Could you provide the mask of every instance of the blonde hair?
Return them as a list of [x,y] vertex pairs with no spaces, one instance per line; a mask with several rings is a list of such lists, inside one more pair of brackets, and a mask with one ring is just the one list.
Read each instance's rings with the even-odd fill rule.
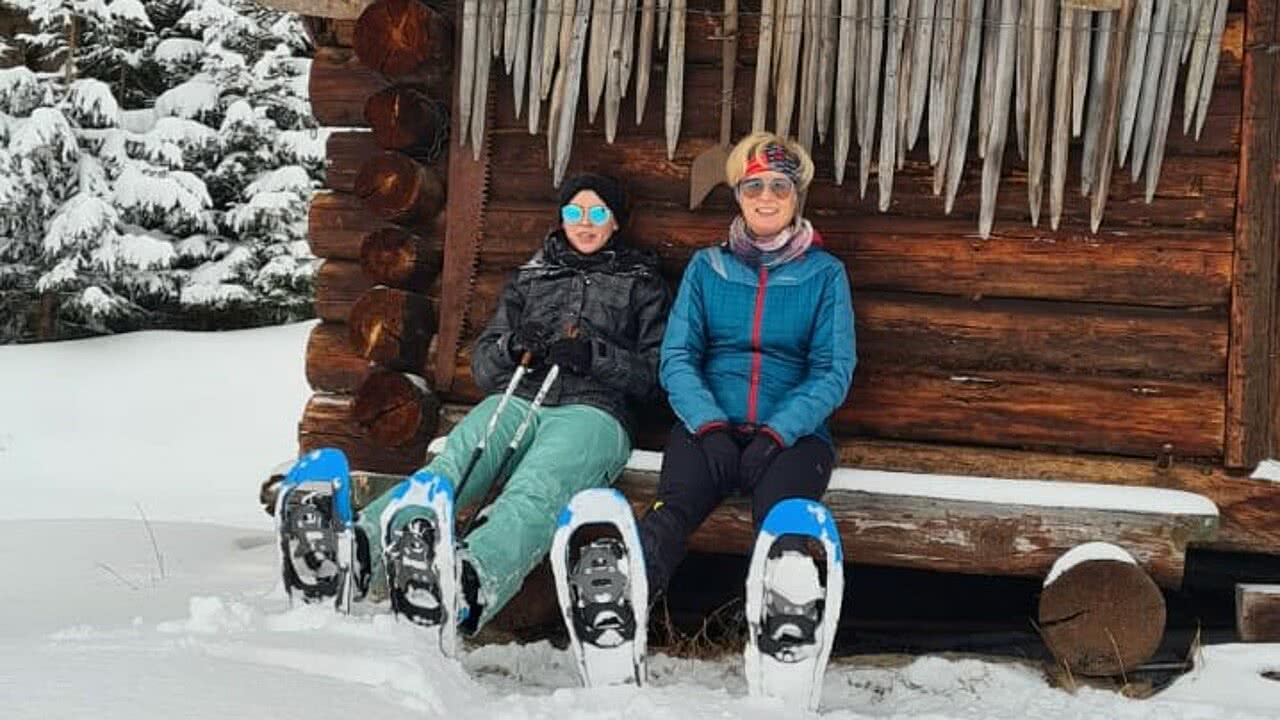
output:
[[738,142],[728,156],[725,167],[727,183],[734,188],[742,180],[747,164],[762,155],[766,146],[773,144],[782,146],[788,154],[793,155],[799,160],[799,169],[797,178],[798,190],[802,192],[807,188],[814,176],[814,164],[808,152],[797,142],[769,132],[758,131],[752,133]]

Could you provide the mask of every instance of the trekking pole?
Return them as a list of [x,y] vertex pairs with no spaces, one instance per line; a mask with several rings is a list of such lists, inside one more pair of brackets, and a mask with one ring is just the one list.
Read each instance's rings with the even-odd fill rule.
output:
[[463,538],[472,530],[482,510],[492,502],[505,482],[505,469],[518,449],[522,439],[536,413],[559,374],[559,365],[553,365],[549,370],[530,407],[501,458],[500,463],[494,475],[493,483],[483,500],[472,514],[462,532],[458,537]]
[[461,493],[484,451],[488,441],[494,433],[499,418],[524,376],[528,372],[532,359],[532,352],[525,351],[504,392],[489,419],[484,433],[471,455],[464,471],[459,480],[454,494],[454,498],[461,498]]

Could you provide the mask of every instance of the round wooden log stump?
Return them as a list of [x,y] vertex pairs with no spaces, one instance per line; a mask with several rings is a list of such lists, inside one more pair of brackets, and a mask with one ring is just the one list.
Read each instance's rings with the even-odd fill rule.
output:
[[1102,543],[1089,543],[1065,553],[1055,565],[1041,595],[1038,612],[1041,635],[1056,659],[1073,673],[1088,676],[1111,676],[1130,671],[1149,660],[1157,650],[1164,632],[1166,611],[1163,595],[1147,573],[1120,548]]
[[444,188],[439,176],[407,155],[394,151],[385,151],[369,159],[361,167],[354,181],[355,194],[364,200],[367,208],[374,214],[387,220],[409,224],[432,219],[443,206]]
[[352,347],[360,356],[392,369],[421,373],[426,363],[430,344],[436,329],[435,306],[427,296],[379,285],[364,293],[352,308],[349,315],[349,340]]
[[371,441],[388,448],[401,448],[429,442],[438,426],[441,403],[423,378],[411,374],[379,369],[370,374],[356,391],[352,408],[352,416],[357,424]]
[[393,150],[414,150],[431,158],[439,154],[447,142],[449,131],[449,121],[448,110],[444,104],[433,99],[424,91],[417,87],[406,85],[396,85],[382,89],[369,97],[364,107],[364,116],[372,130],[375,141],[381,148]]
[[360,264],[365,275],[375,282],[395,287],[425,292],[432,284],[439,273],[441,263],[438,253],[433,253],[427,241],[420,236],[400,228],[386,228],[370,233],[363,241],[360,250]]
[[363,11],[356,22],[353,43],[358,58],[367,67],[392,76],[410,73],[425,63],[450,62],[452,55],[452,25],[444,15],[418,0],[378,0]]

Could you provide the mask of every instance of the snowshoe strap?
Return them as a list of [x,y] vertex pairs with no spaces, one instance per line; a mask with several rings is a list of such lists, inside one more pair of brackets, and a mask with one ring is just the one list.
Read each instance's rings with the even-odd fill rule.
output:
[[434,529],[427,521],[416,519],[398,533],[395,541],[388,551],[387,573],[393,611],[420,625],[437,625],[444,621],[444,614],[439,577],[433,564],[434,555],[433,551]]

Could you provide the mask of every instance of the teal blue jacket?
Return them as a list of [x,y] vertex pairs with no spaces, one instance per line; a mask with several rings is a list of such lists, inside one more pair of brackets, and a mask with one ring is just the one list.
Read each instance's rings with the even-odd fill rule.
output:
[[662,342],[659,377],[677,417],[694,434],[720,424],[768,428],[785,447],[812,433],[830,442],[826,421],[846,398],[856,363],[856,347],[850,285],[842,262],[816,245],[802,256],[774,268],[753,268],[732,254],[725,246],[703,249],[694,255],[685,272]]

